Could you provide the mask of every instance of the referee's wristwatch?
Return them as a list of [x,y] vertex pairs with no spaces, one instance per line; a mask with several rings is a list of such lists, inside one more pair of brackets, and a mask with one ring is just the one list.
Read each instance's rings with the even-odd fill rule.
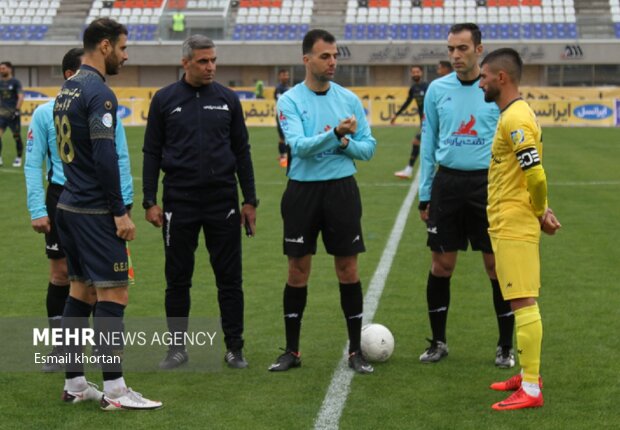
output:
[[256,198],[253,198],[243,201],[242,205],[244,205],[248,204],[256,208],[258,207],[260,201]]
[[142,203],[142,207],[146,210],[147,210],[156,205],[156,202],[153,200],[144,200]]

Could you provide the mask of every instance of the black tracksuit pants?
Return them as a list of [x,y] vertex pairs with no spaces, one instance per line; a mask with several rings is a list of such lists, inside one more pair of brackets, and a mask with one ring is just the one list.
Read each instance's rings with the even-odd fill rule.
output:
[[240,216],[237,189],[236,186],[204,189],[174,189],[169,187],[164,190],[163,208],[164,216],[163,235],[166,261],[165,270],[167,284],[166,295],[166,317],[189,317],[189,290],[191,286],[199,235],[202,229],[217,285],[222,328],[227,349],[241,349],[243,345],[243,332],[244,300],[242,288],[242,261]]

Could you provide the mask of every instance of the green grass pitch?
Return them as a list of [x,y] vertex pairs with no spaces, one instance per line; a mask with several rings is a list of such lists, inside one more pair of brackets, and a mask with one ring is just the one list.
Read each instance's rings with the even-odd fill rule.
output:
[[[620,209],[620,132],[616,129],[549,129],[544,132],[544,163],[548,178],[550,203],[564,227],[556,236],[542,238],[542,288],[540,302],[544,330],[542,368],[546,404],[542,409],[499,413],[489,407],[505,395],[488,389],[488,383],[512,376],[513,370],[497,370],[493,364],[497,332],[489,283],[479,253],[461,253],[452,284],[452,298],[448,326],[449,357],[436,365],[421,365],[418,360],[430,331],[427,321],[425,287],[431,256],[425,245],[425,230],[413,206],[374,320],[391,328],[397,345],[390,361],[376,365],[374,375],[354,376],[340,422],[341,429],[505,429],[514,428],[559,429],[619,428],[620,408],[615,404],[620,392],[618,263],[620,259],[618,220]],[[312,428],[347,338],[332,261],[321,246],[315,257],[301,339],[303,367],[283,374],[271,374],[266,370],[284,345],[281,296],[286,277],[286,260],[281,251],[282,232],[279,203],[286,180],[284,170],[278,166],[275,128],[255,128],[250,130],[259,199],[257,237],[243,239],[246,337],[245,353],[251,367],[242,371],[225,368],[212,373],[126,373],[128,384],[148,397],[163,400],[166,407],[155,412],[105,414],[94,404],[62,405],[63,374],[0,372],[0,429],[106,429],[115,428],[140,429],[261,429]],[[15,149],[9,134],[4,135],[4,167],[0,168],[0,240],[0,307],[2,317],[44,316],[48,269],[41,235],[32,232],[26,207],[23,170],[10,167]],[[394,127],[373,129],[379,145],[374,160],[358,163],[357,179],[362,192],[364,233],[368,251],[359,257],[363,288],[368,287],[410,183],[392,176],[406,164],[414,129]],[[164,281],[162,233],[145,222],[140,204],[143,128],[127,128],[138,205],[133,210],[138,238],[131,244],[137,282],[131,289],[126,317],[163,316]],[[192,296],[192,316],[217,317],[216,292],[207,254],[200,240]],[[101,374],[91,372],[88,379],[101,384]],[[8,345],[1,345],[2,354],[12,354]]]

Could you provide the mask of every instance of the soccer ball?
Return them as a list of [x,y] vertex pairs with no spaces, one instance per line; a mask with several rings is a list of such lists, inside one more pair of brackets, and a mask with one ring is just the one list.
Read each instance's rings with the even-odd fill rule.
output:
[[361,338],[361,347],[362,353],[367,360],[375,362],[382,362],[387,361],[392,354],[394,349],[394,337],[388,328],[380,324],[369,324],[362,327]]

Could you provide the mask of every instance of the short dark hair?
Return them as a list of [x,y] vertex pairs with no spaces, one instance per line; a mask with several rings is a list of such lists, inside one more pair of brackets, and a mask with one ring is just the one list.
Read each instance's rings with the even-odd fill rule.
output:
[[335,36],[325,30],[319,29],[313,29],[308,32],[304,37],[302,44],[302,50],[303,56],[311,52],[315,43],[319,40],[322,40],[327,43],[332,44],[336,42]]
[[422,66],[418,64],[415,64],[410,66],[410,70],[414,68],[417,68],[421,70],[421,71],[425,71],[424,70]]
[[80,68],[82,62],[81,58],[84,54],[84,48],[72,48],[65,54],[62,60],[62,68],[63,76],[67,70],[76,71]]
[[285,73],[289,73],[289,69],[285,69],[283,68],[278,70],[278,75],[280,75]]
[[459,33],[463,31],[470,31],[474,45],[477,46],[481,44],[482,40],[482,36],[480,28],[476,24],[472,23],[459,23],[452,25],[449,31],[450,34],[454,34]]
[[446,60],[442,60],[443,61],[439,61],[438,65],[439,63],[440,66],[445,68],[449,70],[453,70],[453,68],[451,62]]
[[125,26],[109,18],[99,18],[90,23],[84,32],[83,41],[84,50],[87,52],[93,51],[100,42],[105,39],[109,40],[112,45],[116,45],[119,38],[122,34],[128,35],[128,31]]
[[481,64],[482,67],[485,63],[496,70],[503,70],[508,74],[514,83],[518,84],[521,80],[523,64],[522,60],[518,52],[511,48],[500,48],[489,53],[484,59]]
[[13,70],[13,66],[11,62],[9,61],[2,61],[4,62],[0,62],[0,65],[3,65],[11,69],[12,72]]

